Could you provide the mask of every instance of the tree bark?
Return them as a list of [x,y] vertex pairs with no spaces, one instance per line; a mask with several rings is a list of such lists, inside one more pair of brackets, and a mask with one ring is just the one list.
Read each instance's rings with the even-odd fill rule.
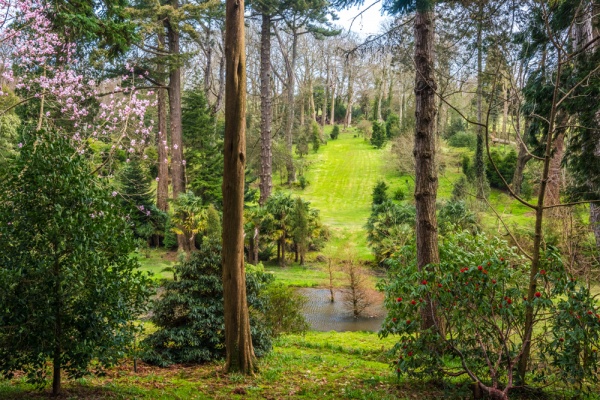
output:
[[287,114],[285,132],[286,146],[288,154],[288,159],[286,167],[288,171],[288,185],[296,181],[296,173],[293,161],[293,154],[292,150],[293,144],[293,130],[295,115],[295,89],[296,79],[295,70],[297,55],[297,49],[298,35],[295,30],[292,34],[292,53],[288,64],[286,62],[288,79],[287,92]]
[[354,67],[350,58],[348,61],[348,97],[346,113],[344,123],[345,128],[351,127],[352,117],[353,95],[354,71]]
[[[157,89],[157,96],[158,128],[157,136],[158,172],[157,195],[157,208],[166,212],[168,209],[168,187],[169,183],[168,168],[168,153],[167,148],[168,144],[167,115],[167,91],[164,89]],[[157,62],[157,71],[159,78],[158,82],[161,86],[165,86],[164,78],[165,70],[163,62]],[[165,48],[165,39],[163,34],[158,34],[159,49],[162,50]]]
[[328,90],[329,80],[329,66],[327,63],[326,68],[326,81],[324,87],[323,105],[322,108],[321,123],[322,129],[326,124],[327,104],[329,92]]
[[245,128],[246,102],[246,70],[244,24],[244,0],[226,0],[226,36],[225,40],[226,66],[224,162],[224,169],[222,189],[223,193],[223,225],[222,236],[223,240],[222,255],[225,324],[226,362],[225,371],[254,374],[256,362],[251,339],[246,291],[244,256],[243,206],[244,194],[244,178],[246,158]]
[[485,196],[485,168],[483,152],[484,152],[484,143],[482,121],[483,123],[483,109],[482,105],[483,101],[482,81],[483,77],[483,67],[482,63],[483,53],[482,32],[483,28],[482,24],[483,14],[483,2],[480,1],[478,13],[476,46],[477,46],[477,100],[477,121],[479,125],[477,127],[477,137],[475,159],[476,191],[476,195],[478,199],[483,199]]
[[[180,45],[180,37],[177,25],[173,26],[172,21],[167,20],[166,24],[169,43],[169,52],[174,61],[175,65],[170,69],[169,80],[169,109],[171,144],[171,169],[173,193],[173,198],[176,200],[180,193],[185,193],[185,185],[182,161],[183,159],[183,145],[182,132],[181,109],[182,105],[181,94],[181,69],[179,65]],[[184,235],[177,235],[178,241],[179,249],[187,252],[190,250],[189,239]],[[171,5],[176,10],[179,6],[179,0],[172,0]]]
[[[416,121],[414,151],[416,175],[415,180],[417,263],[420,270],[431,264],[439,264],[436,210],[436,201],[438,182],[438,174],[436,160],[436,148],[435,125],[437,107],[435,101],[436,81],[435,83],[433,50],[434,40],[434,6],[427,0],[417,0],[417,9],[414,25],[415,47],[414,59],[416,68],[415,90],[415,99],[416,103],[415,112]],[[422,328],[432,328],[436,322],[436,314],[434,305],[428,300],[422,310]]]
[[512,189],[516,195],[520,195],[521,193],[524,176],[524,170],[528,161],[531,160],[532,156],[529,153],[526,146],[521,139],[519,141],[519,151],[515,170],[512,181]]
[[330,125],[335,125],[335,103],[336,85],[336,81],[335,76],[333,80],[332,78],[332,85],[331,102],[330,121]]
[[261,69],[260,73],[261,79],[261,160],[259,176],[260,176],[260,192],[259,205],[264,206],[272,191],[272,160],[271,137],[272,111],[271,84],[271,62],[270,58],[271,50],[271,16],[267,14],[262,14],[261,37]]

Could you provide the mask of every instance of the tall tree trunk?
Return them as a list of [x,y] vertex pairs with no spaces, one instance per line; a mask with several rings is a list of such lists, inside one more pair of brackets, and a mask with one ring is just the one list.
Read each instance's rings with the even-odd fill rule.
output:
[[354,67],[352,63],[350,58],[348,61],[348,96],[346,113],[344,123],[345,128],[351,127],[352,117],[353,95],[354,73]]
[[[168,209],[168,187],[169,183],[168,168],[168,153],[167,148],[168,144],[167,113],[167,90],[160,88],[157,91],[158,132],[157,133],[158,174],[157,193],[157,208],[166,212]],[[159,78],[158,82],[161,86],[165,86],[164,78],[165,70],[163,62],[157,63],[157,71]],[[159,49],[163,51],[165,47],[165,40],[164,35],[160,33],[158,36]]]
[[[168,20],[166,24],[169,43],[169,53],[174,60],[175,66],[171,68],[169,78],[169,110],[171,142],[171,169],[173,192],[173,198],[176,200],[180,193],[185,193],[185,185],[182,161],[183,159],[183,146],[182,131],[181,110],[182,104],[181,95],[181,69],[179,65],[180,47],[180,37],[177,25],[173,26],[172,21]],[[177,235],[179,249],[188,252],[190,249],[190,242],[187,235]],[[178,8],[179,4],[178,0],[172,0],[171,4],[174,9]]]
[[259,186],[260,190],[259,205],[264,206],[272,191],[272,160],[271,137],[272,111],[271,82],[271,63],[270,59],[271,49],[271,16],[266,14],[262,14],[261,37],[261,69],[260,73],[261,79],[261,147],[260,182]]
[[[562,177],[562,171],[561,167],[564,154],[564,146],[565,126],[567,122],[566,113],[560,111],[557,116],[557,134],[553,142],[553,151],[550,164],[547,187],[547,193],[545,202],[548,206],[560,204],[560,192]],[[550,211],[559,211],[559,207]]]
[[322,111],[321,120],[321,124],[322,128],[324,127],[326,123],[327,105],[329,90],[328,92],[329,78],[329,65],[327,65],[326,68],[326,79],[324,91]]
[[62,298],[60,276],[60,265],[57,257],[53,265],[54,284],[53,293],[55,297],[54,302],[54,343],[53,366],[53,377],[52,390],[53,396],[59,396],[61,389],[61,356],[62,348],[61,344],[62,336]]
[[519,137],[519,149],[516,166],[512,181],[512,189],[516,195],[520,195],[521,193],[524,176],[524,170],[527,163],[532,157],[528,151],[526,146]]
[[244,24],[244,0],[226,0],[226,35],[225,42],[226,64],[225,122],[223,192],[223,225],[222,236],[223,240],[222,255],[225,327],[226,365],[224,369],[228,372],[240,372],[248,374],[254,373],[256,362],[251,338],[246,291],[244,256],[243,206],[244,194],[244,178],[246,159],[245,126],[246,108],[246,70]]
[[510,94],[510,90],[506,88],[505,87],[503,91],[505,98],[504,97],[503,107],[503,111],[502,132],[502,138],[508,141],[509,139],[509,135],[507,129],[508,122],[509,106]]
[[330,125],[335,125],[335,102],[336,86],[335,77],[332,81],[332,85],[331,102],[330,121]]
[[293,161],[293,130],[295,115],[295,89],[296,79],[295,70],[297,55],[297,48],[298,36],[296,30],[292,34],[292,50],[291,57],[287,66],[288,83],[287,90],[287,114],[285,130],[286,147],[288,154],[287,153],[288,158],[286,167],[288,171],[288,185],[296,181],[296,173]]
[[211,76],[212,72],[212,59],[213,47],[210,42],[211,42],[211,33],[210,21],[206,29],[206,43],[208,44],[206,54],[206,64],[204,70],[204,92],[206,100],[209,101],[210,97]]
[[477,52],[477,110],[477,121],[479,125],[477,127],[477,135],[475,159],[476,191],[476,195],[478,199],[483,199],[485,196],[485,178],[484,149],[484,139],[483,137],[484,131],[481,125],[483,121],[483,109],[482,105],[483,99],[482,81],[483,77],[483,67],[482,63],[483,53],[482,32],[483,28],[482,24],[483,14],[483,2],[480,0],[477,18],[477,36],[476,40]]
[[[435,80],[433,47],[434,43],[434,7],[430,0],[417,0],[417,10],[414,23],[415,49],[414,59],[416,68],[415,89],[415,113],[416,121],[414,151],[415,157],[416,240],[417,246],[417,258],[418,268],[422,269],[431,264],[439,264],[436,210],[436,202],[438,182],[438,175],[436,159],[436,144],[435,129],[436,111],[435,92],[437,88]],[[422,328],[432,328],[436,322],[436,314],[434,305],[428,300],[422,310]]]

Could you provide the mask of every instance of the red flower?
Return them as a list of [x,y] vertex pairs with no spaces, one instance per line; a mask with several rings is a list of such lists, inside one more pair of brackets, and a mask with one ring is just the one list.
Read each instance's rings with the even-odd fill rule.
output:
[[481,271],[483,270],[483,267],[480,265],[476,268]]
[[402,297],[398,297],[397,300],[397,302],[401,302],[402,301]]
[[492,279],[492,283],[495,284],[498,282],[494,279]]
[[427,285],[427,281],[425,280],[424,280],[420,283],[423,285]]
[[411,351],[409,351],[407,355],[409,356],[409,357],[413,355],[413,352]]
[[501,256],[500,261],[504,261],[504,258],[502,257]]
[[560,343],[561,342],[564,342],[564,338],[560,337],[562,338],[559,338]]
[[409,325],[411,322],[411,320],[406,320],[406,324]]
[[415,300],[411,300],[411,304],[414,305],[416,304],[416,301]]
[[540,274],[543,275],[547,274],[546,273],[546,272],[543,268],[541,271],[540,269]]
[[440,283],[439,282],[437,286],[440,288],[442,287],[442,284]]
[[541,297],[541,293],[540,292],[536,292],[535,295],[535,297],[539,297],[537,298]]
[[397,322],[397,318],[393,318],[393,322]]
[[484,269],[482,272],[483,274],[487,274],[488,272],[488,271]]

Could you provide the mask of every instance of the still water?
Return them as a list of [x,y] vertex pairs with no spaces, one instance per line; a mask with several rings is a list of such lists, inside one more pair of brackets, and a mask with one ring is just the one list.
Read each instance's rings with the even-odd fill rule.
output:
[[330,293],[328,289],[310,288],[302,288],[297,291],[309,299],[304,309],[304,314],[307,321],[313,330],[320,331],[379,331],[385,315],[383,304],[372,305],[363,312],[363,316],[355,319],[342,301],[342,292],[335,291],[335,301],[330,303]]

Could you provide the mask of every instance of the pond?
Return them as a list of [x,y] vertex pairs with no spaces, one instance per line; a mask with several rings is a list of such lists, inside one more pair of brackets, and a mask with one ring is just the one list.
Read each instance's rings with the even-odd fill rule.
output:
[[297,291],[307,297],[308,301],[304,309],[304,315],[312,330],[319,331],[371,331],[375,332],[379,330],[385,317],[385,309],[380,301],[366,309],[361,317],[357,318],[353,317],[351,311],[347,309],[342,299],[342,294],[338,289],[334,293],[335,302],[330,302],[330,294],[329,289],[313,288],[302,288]]

